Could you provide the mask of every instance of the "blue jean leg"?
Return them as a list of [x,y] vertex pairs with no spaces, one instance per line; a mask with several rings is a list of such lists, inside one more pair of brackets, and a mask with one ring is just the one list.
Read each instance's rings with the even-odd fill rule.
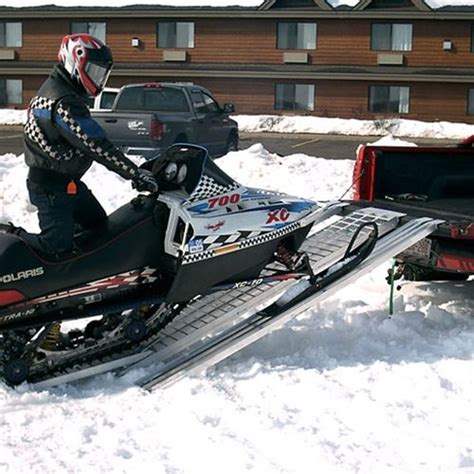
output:
[[34,192],[29,190],[30,202],[38,208],[38,216],[41,233],[37,236],[37,240],[42,250],[48,253],[56,254],[60,254],[72,251],[73,246],[74,222],[75,195],[69,195],[63,192],[49,194]]

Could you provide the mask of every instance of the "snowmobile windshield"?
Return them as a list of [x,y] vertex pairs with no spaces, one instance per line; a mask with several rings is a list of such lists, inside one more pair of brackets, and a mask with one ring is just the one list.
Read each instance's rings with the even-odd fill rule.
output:
[[201,182],[205,176],[212,178],[217,185],[228,187],[236,183],[210,159],[207,151],[204,147],[186,144],[180,145],[178,144],[171,147],[167,150],[166,159],[179,165],[186,164],[187,170],[187,174],[183,181],[183,186],[188,194],[192,194]]

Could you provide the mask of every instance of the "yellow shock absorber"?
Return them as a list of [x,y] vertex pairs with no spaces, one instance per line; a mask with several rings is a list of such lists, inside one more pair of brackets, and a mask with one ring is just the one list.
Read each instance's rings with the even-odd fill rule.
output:
[[60,336],[61,324],[58,322],[54,323],[42,342],[39,347],[44,350],[52,351],[56,350],[57,346]]
[[150,306],[143,306],[138,309],[138,311],[144,316],[149,316],[149,314],[152,309]]

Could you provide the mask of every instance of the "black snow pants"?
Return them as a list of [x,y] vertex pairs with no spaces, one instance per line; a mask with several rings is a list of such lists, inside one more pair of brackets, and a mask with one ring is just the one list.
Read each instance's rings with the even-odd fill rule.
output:
[[38,174],[43,178],[43,173],[34,173],[31,168],[27,184],[31,203],[38,208],[39,225],[41,230],[41,234],[32,234],[22,233],[21,237],[43,252],[57,256],[71,252],[73,248],[73,236],[79,227],[85,230],[97,228],[104,224],[107,219],[106,212],[87,186],[81,180],[66,180],[62,182],[45,182],[38,178]]

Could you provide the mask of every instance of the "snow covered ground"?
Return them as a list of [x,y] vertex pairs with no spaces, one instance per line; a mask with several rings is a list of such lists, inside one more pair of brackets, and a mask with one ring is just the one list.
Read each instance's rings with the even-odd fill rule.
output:
[[321,134],[348,135],[383,136],[389,134],[400,137],[418,137],[462,139],[474,134],[474,124],[454,123],[444,121],[436,122],[426,122],[395,118],[391,119],[373,120],[346,119],[334,118],[299,116],[253,115],[238,115],[233,117],[239,123],[239,130],[246,132],[310,133]]
[[[168,389],[151,394],[134,387],[130,380],[106,375],[81,383],[38,393],[26,386],[11,390],[0,383],[0,473],[38,473],[225,473],[417,473],[474,473],[474,281],[463,283],[408,283],[396,294],[396,314],[390,319],[387,314],[389,288],[384,279],[387,266],[383,266],[296,319],[292,323],[251,346],[200,377],[189,378]],[[285,157],[270,154],[259,144],[248,149],[230,154],[217,162],[239,182],[318,199],[337,199],[350,185],[353,162],[296,155]],[[0,157],[0,220],[11,219],[33,231],[36,227],[34,211],[26,202],[25,171],[22,158],[11,154]],[[133,196],[128,183],[97,165],[87,175],[86,181],[109,211]]]

